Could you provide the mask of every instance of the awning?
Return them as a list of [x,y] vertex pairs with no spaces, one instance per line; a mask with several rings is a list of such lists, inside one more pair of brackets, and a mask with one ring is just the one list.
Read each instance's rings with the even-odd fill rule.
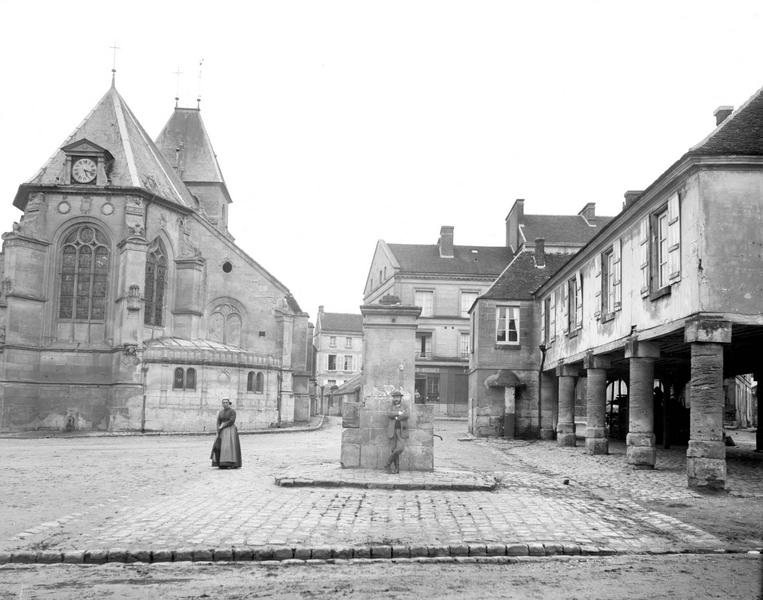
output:
[[485,387],[518,387],[523,385],[518,377],[513,371],[506,369],[500,369],[497,373],[486,378],[485,383]]

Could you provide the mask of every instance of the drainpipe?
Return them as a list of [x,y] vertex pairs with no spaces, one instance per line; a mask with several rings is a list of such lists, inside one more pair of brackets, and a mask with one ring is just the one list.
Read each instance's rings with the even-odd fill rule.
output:
[[277,427],[281,427],[281,415],[282,393],[282,382],[283,376],[281,371],[279,370],[277,374],[277,382],[278,386],[277,391]]
[[542,413],[541,409],[542,391],[542,377],[547,349],[545,344],[540,344],[539,349],[541,353],[541,360],[538,373],[538,439],[541,439],[541,417]]
[[148,367],[144,365],[141,369],[141,382],[143,394],[142,397],[141,424],[141,433],[145,433],[146,411],[146,403],[147,399],[146,394],[146,378]]

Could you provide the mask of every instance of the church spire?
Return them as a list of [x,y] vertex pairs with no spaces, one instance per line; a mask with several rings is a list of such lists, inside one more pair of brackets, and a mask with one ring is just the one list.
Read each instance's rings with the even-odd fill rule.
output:
[[114,44],[110,47],[113,51],[113,58],[111,74],[112,72],[111,88],[115,88],[116,61],[116,52],[120,49],[114,41]]

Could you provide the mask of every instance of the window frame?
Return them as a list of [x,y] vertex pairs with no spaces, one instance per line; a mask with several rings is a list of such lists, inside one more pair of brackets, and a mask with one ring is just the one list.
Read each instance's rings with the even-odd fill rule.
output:
[[[414,289],[414,305],[421,308],[420,318],[430,318],[435,316],[435,291],[432,289]],[[419,303],[419,293],[430,299],[430,304],[428,308]]]
[[[337,370],[337,354],[328,354],[327,357],[327,368],[326,370],[330,372],[336,372]],[[332,358],[333,360],[333,369],[332,366]]]
[[[460,290],[459,305],[459,314],[460,318],[469,318],[469,309],[473,304],[479,296],[480,291],[465,289],[467,290]],[[464,306],[464,298],[471,296],[472,298],[471,302],[469,302],[468,306]]]
[[[495,334],[494,339],[497,346],[519,346],[521,342],[521,335],[520,306],[515,304],[510,305],[506,304],[500,304],[495,306]],[[516,340],[512,342],[510,334],[511,330],[510,325],[511,320],[507,311],[511,311],[514,315],[513,320],[515,325],[514,330],[516,333]],[[501,320],[503,319],[505,324],[502,332],[506,335],[504,340],[499,340],[499,334],[501,330]],[[502,309],[505,314],[501,317]]]
[[[57,292],[56,321],[64,323],[106,323],[108,319],[108,311],[114,253],[111,246],[111,240],[101,228],[90,222],[76,224],[67,230],[61,239],[59,247]],[[88,294],[87,299],[87,317],[78,317],[80,298],[85,298],[78,293],[82,288],[80,278],[84,265],[81,257],[86,254],[80,251],[86,247],[88,248],[89,261],[87,283]],[[67,247],[74,249],[73,265],[66,265]],[[96,299],[103,301],[102,316],[92,316],[96,310]],[[80,233],[86,229],[92,230],[93,236],[90,241],[84,241]],[[63,282],[67,274],[71,279],[71,295],[64,296],[64,290],[70,287]],[[107,263],[105,269],[98,269],[98,258],[105,256]],[[70,316],[62,316],[65,304],[69,304]],[[103,287],[103,295],[98,295],[96,290]]]
[[[354,356],[346,354],[343,357],[343,370],[346,372],[352,372],[354,367]],[[349,369],[348,366],[348,361],[349,363]]]

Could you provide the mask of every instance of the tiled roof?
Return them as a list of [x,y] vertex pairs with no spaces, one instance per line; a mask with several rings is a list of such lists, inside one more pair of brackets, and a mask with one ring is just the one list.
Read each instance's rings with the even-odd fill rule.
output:
[[700,156],[705,155],[763,155],[763,88],[761,88],[744,104],[727,118],[706,138],[689,150],[688,154]]
[[403,272],[422,273],[437,275],[472,275],[490,277],[496,277],[509,262],[513,255],[511,249],[504,247],[466,246],[454,246],[454,258],[440,258],[438,245],[398,244],[387,244]]
[[156,144],[169,162],[173,165],[177,164],[181,178],[187,182],[206,182],[223,183],[224,179],[209,137],[207,133],[199,110],[190,108],[175,108],[174,112],[156,140]]
[[327,313],[325,312],[320,314],[321,324],[321,331],[325,332],[328,331],[362,333],[362,316],[359,314],[337,313]]
[[[86,118],[62,144],[62,148],[81,140],[87,140],[107,150],[114,158],[110,173],[110,185],[120,187],[135,187],[142,188],[175,204],[192,207],[195,203],[189,191],[140,124],[113,85]],[[65,179],[66,155],[60,148],[27,184],[34,185],[60,185]]]
[[568,254],[545,252],[545,267],[539,269],[536,265],[534,251],[528,250],[517,255],[496,280],[493,285],[479,298],[501,300],[532,300],[532,293],[565,264],[574,255]]
[[581,215],[524,215],[521,224],[522,233],[527,244],[531,246],[536,238],[544,238],[546,246],[557,245],[584,245],[605,225],[610,221],[612,217],[592,217],[586,220]]

